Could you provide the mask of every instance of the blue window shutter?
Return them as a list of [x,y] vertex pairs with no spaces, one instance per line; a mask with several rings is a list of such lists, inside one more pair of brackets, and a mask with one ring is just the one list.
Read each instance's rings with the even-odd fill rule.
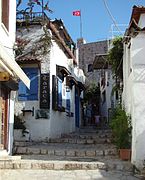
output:
[[70,91],[67,91],[66,94],[66,108],[70,113]]
[[38,100],[38,68],[23,68],[23,70],[30,80],[30,90],[24,85],[22,81],[19,82],[18,98],[18,100],[24,101],[31,100]]
[[18,100],[22,101],[26,101],[27,99],[27,95],[26,97],[27,92],[27,88],[22,81],[19,81],[19,85],[18,96]]
[[58,78],[58,107],[61,108],[62,106],[62,80]]
[[28,88],[27,91],[29,95],[28,96],[28,100],[38,100],[38,69],[36,68],[30,68],[30,70],[28,76],[30,79],[30,91]]

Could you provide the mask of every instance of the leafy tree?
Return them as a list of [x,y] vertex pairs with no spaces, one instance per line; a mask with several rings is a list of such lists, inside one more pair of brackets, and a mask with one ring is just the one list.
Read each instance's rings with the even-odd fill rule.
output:
[[92,101],[90,102],[98,103],[100,99],[100,88],[94,84],[92,84],[86,89],[84,97],[84,101],[87,102]]
[[110,50],[108,56],[109,63],[112,65],[112,70],[116,78],[121,79],[119,80],[123,80],[123,46],[122,37],[116,37],[113,41],[113,46]]

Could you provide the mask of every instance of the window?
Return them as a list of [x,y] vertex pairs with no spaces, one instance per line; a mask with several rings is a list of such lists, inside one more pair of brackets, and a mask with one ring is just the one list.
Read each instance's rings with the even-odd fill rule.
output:
[[2,22],[5,26],[8,31],[9,29],[9,0],[2,0]]
[[18,100],[23,101],[39,100],[38,99],[38,68],[23,68],[23,70],[28,77],[29,77],[30,81],[30,89],[27,88],[21,80],[19,83],[18,98]]
[[58,76],[52,75],[52,109],[58,111],[56,110],[61,111],[63,111],[61,112],[65,111],[64,107],[62,105],[62,84],[63,82]]
[[115,93],[116,97],[116,100],[120,99],[119,98],[119,94],[117,89],[116,91],[116,95]]
[[103,105],[106,101],[106,92],[105,90],[102,94],[102,103]]
[[89,64],[88,67],[88,72],[93,72],[93,64]]
[[58,108],[62,108],[62,80],[58,78]]
[[70,102],[71,94],[70,89],[66,89],[66,109],[69,113],[70,111]]

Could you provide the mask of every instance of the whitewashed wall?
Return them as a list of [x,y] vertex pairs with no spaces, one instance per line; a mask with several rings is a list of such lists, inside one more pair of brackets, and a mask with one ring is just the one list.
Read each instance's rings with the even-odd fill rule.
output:
[[[9,31],[7,31],[7,30],[2,22],[2,16],[0,15],[0,23],[1,21],[0,28],[0,46],[5,50],[0,52],[8,54],[11,58],[10,60],[11,60],[15,61],[13,49],[15,41],[15,36],[16,18],[16,1],[10,0],[9,3],[10,3],[9,8],[10,8],[9,13]],[[10,154],[12,153],[13,139],[13,132],[14,114],[14,103],[15,99],[14,96],[14,92],[11,92],[10,97],[9,95],[10,100],[9,101],[8,118],[8,124],[9,122],[8,128],[9,126],[8,133],[8,154]],[[0,14],[2,13],[2,1],[0,1]],[[3,57],[3,54],[0,54],[1,57]]]
[[[106,100],[103,104],[101,101],[101,115],[102,117],[106,117],[108,121],[108,114],[109,116],[108,111],[108,109],[112,108],[111,107],[112,100],[112,96],[114,97],[114,95],[112,95],[112,91],[114,85],[114,81],[112,71],[111,69],[106,69],[105,72],[105,79],[106,79],[105,83],[105,87],[102,89],[101,87],[101,99],[103,99],[102,95],[103,97],[102,93],[105,91],[106,96]],[[112,102],[115,103],[115,100]]]
[[133,77],[132,94],[133,92],[132,100],[133,108],[132,112],[133,128],[133,139],[132,146],[133,144],[132,155],[132,162],[136,164],[138,166],[137,167],[141,168],[143,164],[143,160],[145,159],[145,150],[144,152],[145,146],[145,137],[144,139],[145,133],[145,87],[145,46],[144,42],[145,38],[145,34],[144,33],[140,33],[136,38],[132,39],[132,47],[131,52],[132,52],[131,56],[133,69]]
[[[2,22],[1,15],[0,18],[0,23],[1,21],[0,30],[0,44],[3,45],[4,49],[10,54],[13,59],[14,59],[13,47],[15,42],[15,37],[16,21],[16,2],[12,0],[8,1],[10,2],[9,9],[10,7],[9,14],[9,31],[7,31],[7,30]],[[2,1],[0,1],[0,13],[2,13],[1,9],[2,7]]]
[[[53,111],[51,108],[50,113],[50,118],[51,116],[50,125],[50,135],[51,137],[55,137],[59,136],[63,133],[67,133],[71,132],[75,130],[75,119],[74,117],[70,117],[66,116],[66,112]],[[50,92],[52,95],[52,75],[56,75],[56,64],[62,66],[66,67],[68,70],[68,63],[69,60],[57,44],[54,41],[52,48],[50,58],[51,59],[50,66]],[[75,108],[74,97],[75,99],[74,92],[74,87],[71,91],[72,98],[71,101],[71,112],[74,112]],[[65,102],[66,96],[63,93],[63,100],[65,104]],[[52,107],[52,97],[51,95],[50,107]],[[65,80],[63,83],[63,88],[65,89]],[[64,91],[61,92],[65,92],[65,90]]]
[[125,45],[124,57],[123,61],[124,65],[123,64],[124,78],[124,79],[123,102],[127,113],[131,114],[132,120],[132,128],[133,126],[132,133],[132,162],[137,168],[142,169],[143,167],[143,162],[145,158],[145,150],[144,152],[145,146],[145,94],[145,45],[144,40],[145,42],[145,33],[141,32],[137,35],[137,36],[131,39],[131,46]]
[[[40,57],[41,61],[41,73],[46,73],[50,72],[50,103],[49,118],[47,119],[35,119],[35,113],[33,117],[31,113],[26,113],[25,117],[22,115],[22,111],[21,111],[23,108],[28,109],[32,109],[33,106],[34,108],[34,112],[36,111],[35,110],[39,109],[39,100],[37,101],[27,101],[23,102],[17,101],[15,108],[15,113],[17,114],[26,121],[26,128],[29,129],[30,135],[30,139],[32,140],[39,141],[46,140],[53,137],[53,138],[61,136],[61,134],[65,133],[69,133],[75,131],[75,88],[74,85],[71,91],[71,112],[73,112],[74,116],[70,117],[66,116],[66,112],[64,112],[56,111],[52,110],[52,75],[56,75],[56,65],[64,66],[65,68],[69,70],[72,75],[78,80],[82,82],[86,81],[85,80],[84,75],[82,71],[76,67],[73,66],[72,59],[68,59],[67,57],[62,50],[57,44],[55,41],[52,41],[51,50],[50,49],[50,54],[45,55],[47,56]],[[34,26],[32,30],[30,28],[29,32],[29,36],[27,31],[25,30],[24,29],[23,36],[25,38],[34,40],[40,37],[42,33],[43,32],[41,27],[40,26],[36,27]],[[65,108],[66,98],[66,92],[65,79],[64,77],[63,88],[64,90],[62,91],[63,95],[63,104]],[[18,37],[21,37],[21,34],[18,33]],[[26,65],[24,66],[29,67],[30,65]],[[40,91],[40,90],[39,90],[38,95],[39,97]],[[29,44],[28,44],[27,46],[33,46]],[[40,84],[40,78],[38,83]],[[31,47],[27,49],[28,51]]]

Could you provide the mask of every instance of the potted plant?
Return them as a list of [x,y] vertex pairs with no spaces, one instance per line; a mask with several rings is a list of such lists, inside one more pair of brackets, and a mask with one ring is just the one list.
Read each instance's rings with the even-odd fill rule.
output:
[[25,122],[26,121],[24,121],[19,117],[21,116],[15,115],[14,116],[14,140],[20,141],[23,140],[29,140],[29,131],[30,130],[26,129]]
[[118,108],[114,109],[113,116],[110,124],[112,129],[114,143],[115,143],[119,151],[120,158],[123,160],[130,160],[131,156],[131,122],[130,117],[126,115],[126,112],[120,107],[116,107]]
[[26,122],[22,121],[22,120],[19,116],[15,115],[14,116],[14,129],[22,129],[24,132],[26,128],[24,124]]

